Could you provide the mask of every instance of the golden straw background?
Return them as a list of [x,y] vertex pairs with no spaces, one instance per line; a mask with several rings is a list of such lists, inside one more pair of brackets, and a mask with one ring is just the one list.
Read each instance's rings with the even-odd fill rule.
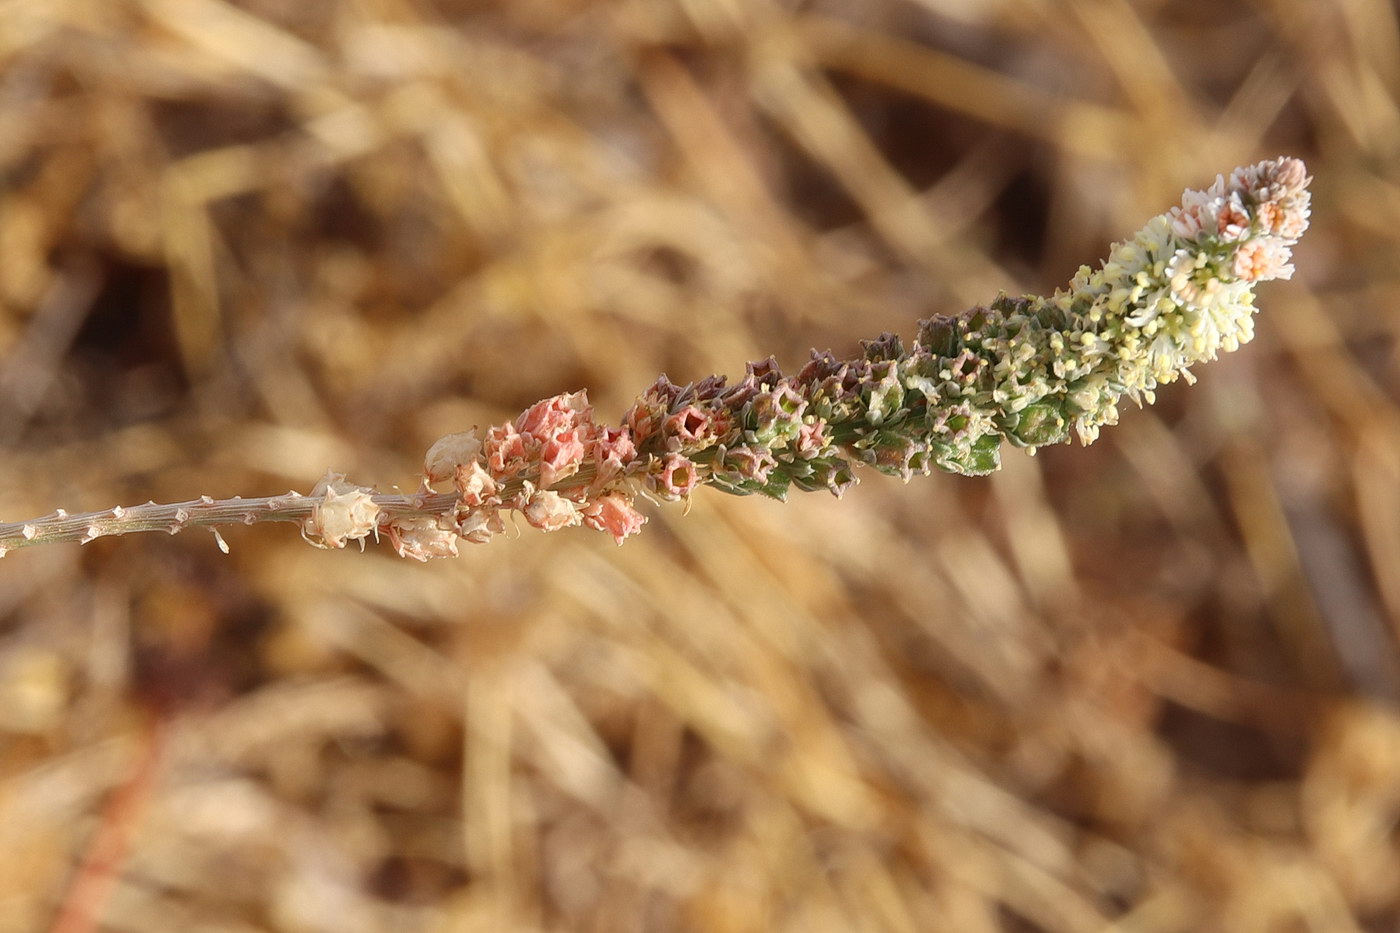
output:
[[579,388],[613,421],[661,371],[682,383],[771,354],[794,369],[812,346],[854,353],[858,340],[1015,291],[1047,292],[1217,171],[1280,154],[1303,156],[1316,178],[1314,226],[1297,251],[1297,277],[1262,288],[1258,339],[1084,447],[1007,454],[1005,471],[985,480],[939,475],[905,484],[872,473],[843,501],[801,494],[785,505],[700,491],[690,509],[649,507],[650,525],[622,549],[595,532],[514,533],[447,563],[309,548],[286,525],[226,529],[229,557],[201,530],[18,551],[0,562],[0,931],[172,931],[950,931],[954,933],[1352,933],[1400,926],[1400,365],[1400,28],[1383,0],[814,0],[346,0],[8,0],[0,20],[0,517],[308,488],[330,467],[382,489],[413,484],[423,450],[442,433],[507,419],[535,399]]

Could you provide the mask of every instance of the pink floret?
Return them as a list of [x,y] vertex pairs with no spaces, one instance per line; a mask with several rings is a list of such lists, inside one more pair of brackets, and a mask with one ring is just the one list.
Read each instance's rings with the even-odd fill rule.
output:
[[630,500],[623,494],[615,492],[603,496],[585,506],[582,510],[583,523],[591,528],[609,533],[620,546],[627,536],[638,533],[647,518],[633,507]]
[[540,484],[547,487],[562,479],[575,474],[587,451],[582,438],[583,431],[578,428],[572,428],[543,440],[540,452]]
[[507,423],[489,429],[484,446],[489,472],[497,479],[507,478],[516,474],[525,466],[526,457],[525,440],[514,425]]
[[678,499],[687,496],[700,482],[699,474],[694,463],[686,457],[673,453],[667,453],[663,459],[661,472],[655,479],[657,491],[669,499]]

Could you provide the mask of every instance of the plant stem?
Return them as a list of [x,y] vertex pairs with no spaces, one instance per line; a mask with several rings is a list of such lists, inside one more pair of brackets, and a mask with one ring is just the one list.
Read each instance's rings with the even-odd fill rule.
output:
[[[62,510],[24,522],[0,523],[0,556],[11,550],[42,544],[78,542],[84,544],[101,537],[139,532],[164,532],[175,534],[187,528],[266,522],[301,522],[311,517],[321,498],[291,492],[274,497],[216,499],[206,496],[199,499],[169,504],[149,503],[72,515]],[[458,500],[454,494],[419,493],[411,495],[379,494],[371,496],[384,520],[444,514],[452,510]]]

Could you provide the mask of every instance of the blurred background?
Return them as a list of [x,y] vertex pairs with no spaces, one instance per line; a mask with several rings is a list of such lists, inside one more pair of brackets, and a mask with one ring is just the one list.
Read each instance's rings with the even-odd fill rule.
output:
[[1257,340],[1084,447],[1050,448],[985,480],[939,475],[905,485],[872,473],[842,501],[805,494],[785,504],[700,492],[690,510],[652,507],[646,532],[620,549],[589,531],[510,535],[448,563],[308,548],[286,525],[227,529],[228,556],[201,530],[24,550],[0,562],[0,931],[954,931],[958,933],[1389,931],[1400,925],[1400,360],[1400,29],[1382,0],[495,0],[8,0],[0,20],[0,517],[308,488],[330,467],[382,489],[413,485],[423,451],[439,434],[507,419],[538,398],[581,388],[613,420],[661,371],[683,383],[772,354],[794,368],[813,346],[851,354],[861,339],[1012,292],[1046,293],[1216,172],[1279,154],[1303,156],[1316,177],[1314,227],[1298,249],[1296,279],[1263,287]]

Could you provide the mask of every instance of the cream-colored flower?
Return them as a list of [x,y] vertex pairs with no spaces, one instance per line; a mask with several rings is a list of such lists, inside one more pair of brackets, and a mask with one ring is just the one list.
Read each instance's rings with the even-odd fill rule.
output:
[[452,478],[459,466],[470,463],[478,459],[482,451],[482,442],[476,430],[448,434],[436,441],[425,454],[423,473],[428,483],[440,482]]
[[583,519],[576,504],[551,490],[540,490],[533,493],[521,509],[521,513],[532,526],[547,532],[579,524]]
[[498,486],[495,480],[479,461],[474,460],[466,463],[457,465],[455,473],[455,484],[459,492],[461,505],[467,508],[477,507],[496,494]]
[[399,518],[385,526],[385,530],[398,555],[424,562],[431,559],[454,557],[458,556],[457,541],[460,535],[452,520],[444,516],[426,516],[414,518]]
[[310,516],[302,522],[302,534],[305,539],[316,546],[331,549],[343,548],[348,541],[362,539],[376,531],[379,506],[372,500],[372,490],[347,483],[344,474],[329,472],[312,490],[310,497],[318,500]]

